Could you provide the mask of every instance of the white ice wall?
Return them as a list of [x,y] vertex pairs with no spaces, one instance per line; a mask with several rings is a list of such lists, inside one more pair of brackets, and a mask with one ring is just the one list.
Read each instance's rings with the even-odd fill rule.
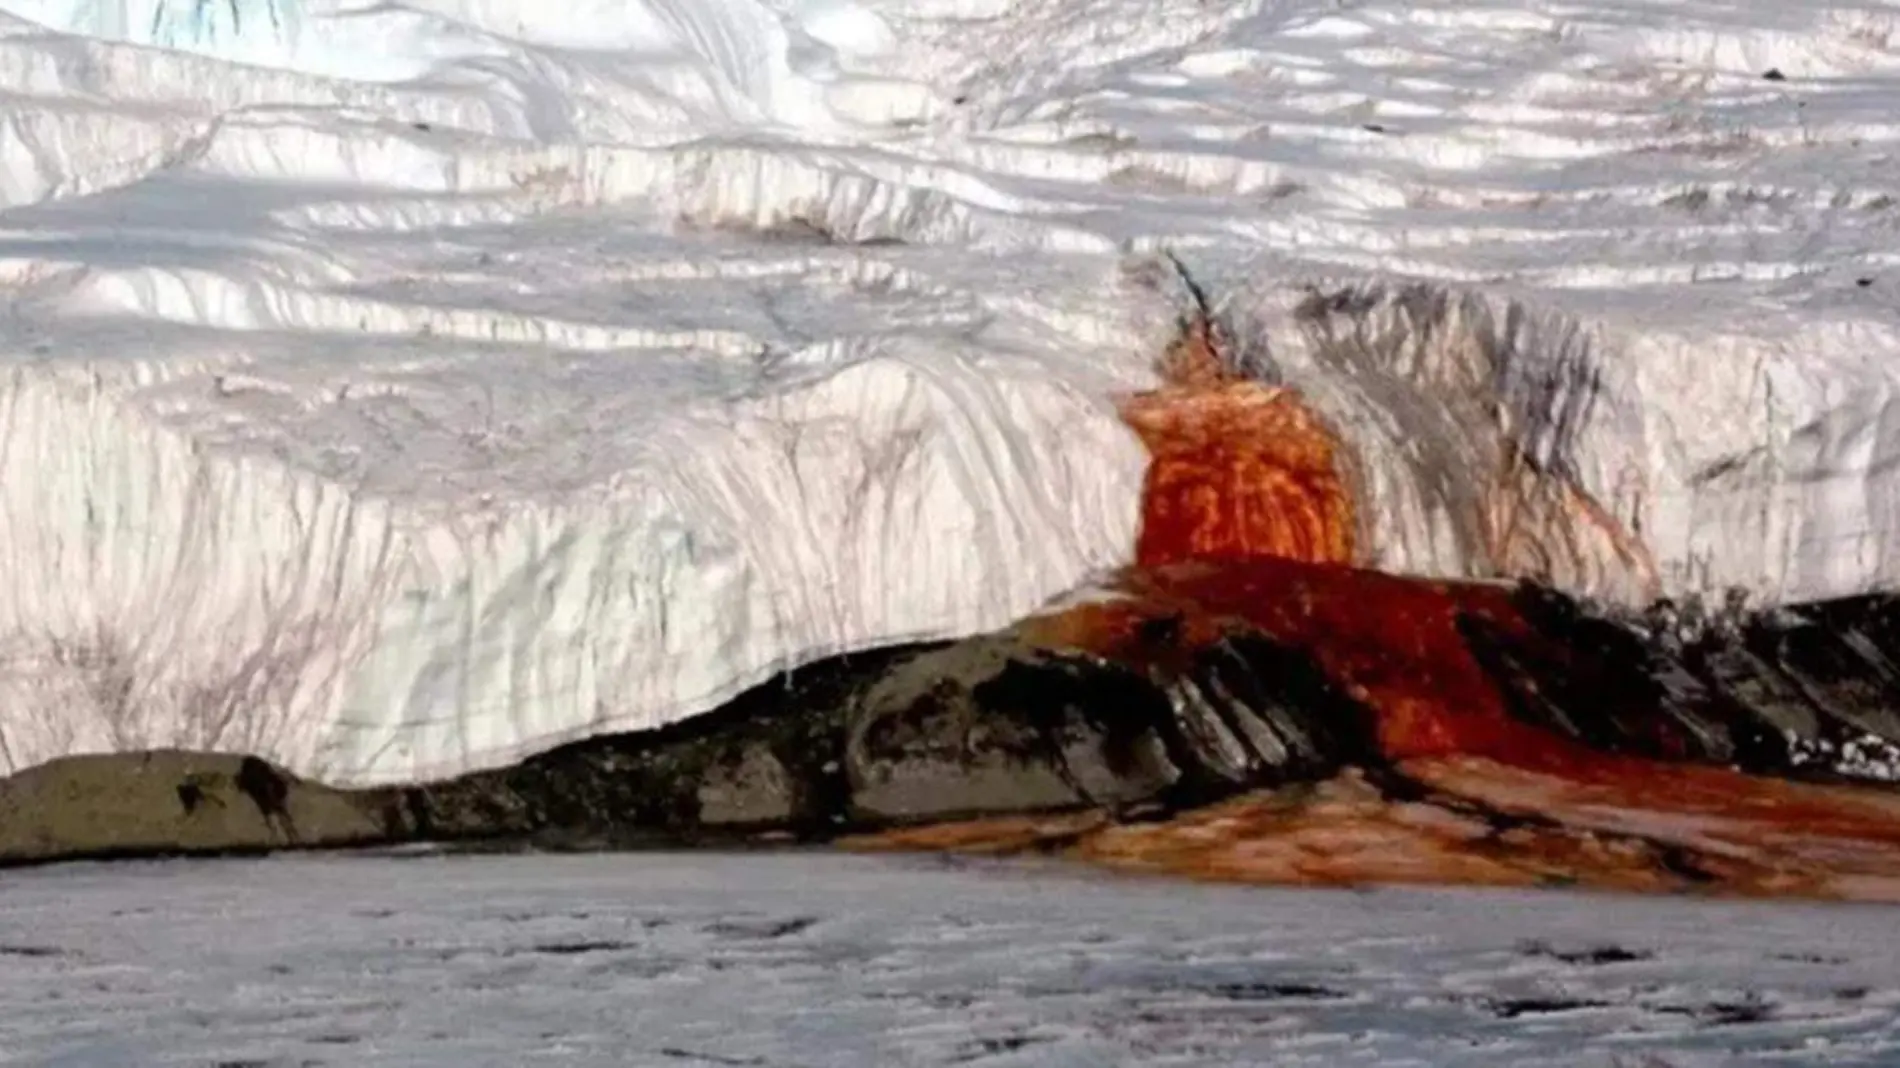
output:
[[[0,755],[16,768],[74,749],[184,745],[250,749],[338,780],[357,782],[445,775],[590,731],[652,727],[712,706],[785,666],[874,643],[966,633],[1000,626],[1116,558],[1131,536],[1142,458],[1110,412],[1054,375],[984,374],[978,354],[920,348],[863,360],[805,389],[646,416],[637,427],[579,423],[568,430],[628,462],[608,480],[564,495],[498,479],[453,513],[428,518],[256,458],[209,454],[143,418],[123,387],[15,371],[0,395],[0,531],[6,547],[0,633],[8,636],[0,689]],[[512,388],[546,385],[517,375]]]
[[1144,456],[1113,414],[1117,394],[1144,385],[1180,302],[1122,269],[1167,247],[1203,281],[1268,372],[1299,385],[1348,438],[1375,563],[1434,574],[1543,574],[1585,592],[1628,598],[1739,585],[1763,600],[1826,597],[1900,582],[1892,404],[1900,350],[1892,241],[1900,222],[1897,14],[1889,5],[1673,4],[1105,0],[1025,4],[735,0],[542,7],[492,0],[285,8],[210,6],[202,23],[150,23],[153,8],[5,0],[0,43],[0,770],[79,750],[164,743],[244,748],[342,783],[416,779],[492,764],[592,731],[652,725],[703,711],[773,671],[841,649],[991,628],[1129,555]]

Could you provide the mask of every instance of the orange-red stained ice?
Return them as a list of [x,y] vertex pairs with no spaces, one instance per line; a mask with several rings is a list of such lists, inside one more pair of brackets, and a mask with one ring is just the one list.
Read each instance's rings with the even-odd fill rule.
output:
[[[1357,878],[1497,882],[1553,875],[1596,885],[1654,889],[1681,882],[1664,855],[1703,856],[1711,877],[1736,892],[1891,896],[1900,892],[1900,801],[1867,792],[1753,778],[1733,771],[1602,753],[1516,719],[1456,625],[1462,613],[1524,637],[1530,631],[1504,587],[1406,578],[1355,568],[1355,509],[1341,472],[1338,442],[1295,393],[1222,375],[1199,333],[1170,355],[1173,383],[1125,403],[1125,418],[1151,450],[1137,562],[1119,581],[1127,599],[1084,605],[1029,623],[1030,639],[1133,663],[1162,663],[1243,624],[1310,653],[1333,679],[1375,712],[1379,748],[1399,767],[1431,787],[1497,811],[1549,817],[1551,830],[1514,838],[1446,832],[1447,818],[1351,805],[1311,806],[1292,824],[1280,802],[1230,802],[1218,816],[1188,814],[1176,822],[1096,831],[1077,848],[1083,855],[1173,870],[1229,878],[1353,880]],[[1376,856],[1346,847],[1374,825],[1392,844]],[[1675,751],[1671,728],[1658,722],[1652,742],[1663,752]],[[1174,620],[1160,645],[1144,621]],[[1329,840],[1343,851],[1327,860]]]

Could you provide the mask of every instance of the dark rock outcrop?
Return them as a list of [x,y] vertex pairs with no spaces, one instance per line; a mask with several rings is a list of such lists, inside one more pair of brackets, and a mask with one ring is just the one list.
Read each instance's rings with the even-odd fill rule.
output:
[[1371,756],[1368,712],[1335,690],[1311,658],[1256,635],[1240,634],[1193,652],[1179,671],[1141,670],[1027,645],[1008,634],[834,658],[764,683],[714,713],[659,731],[598,737],[558,748],[509,767],[411,788],[342,791],[303,781],[248,757],[169,753],[71,758],[0,781],[0,861],[436,841],[579,849],[758,836],[814,840],[842,833],[991,814],[1092,808],[1173,810],[1262,784],[1319,777]]
[[1634,620],[1596,614],[1562,594],[1526,585],[1512,599],[1534,635],[1527,639],[1474,616],[1459,619],[1467,643],[1518,717],[1603,751],[1729,765],[1766,775],[1886,780],[1900,778],[1900,751],[1900,597],[1863,596],[1768,612],[1674,636]]
[[1370,755],[1367,712],[1337,692],[1310,658],[1258,636],[1239,636],[1196,651],[1182,671],[1146,671],[1023,644],[1008,634],[937,647],[838,658],[759,687],[719,712],[661,732],[594,739],[549,752],[513,767],[410,790],[392,813],[391,836],[525,836],[544,844],[595,845],[778,832],[815,840],[842,832],[985,815],[1097,807],[1115,811],[1146,805],[1174,809],[1266,783],[1318,776]]
[[[715,712],[660,731],[599,737],[557,748],[510,767],[407,788],[342,791],[298,779],[251,757],[155,752],[65,759],[0,781],[0,862],[428,841],[575,849],[692,841],[805,840],[989,816],[1091,810],[1119,819],[1150,820],[1263,787],[1327,780],[1350,766],[1378,770],[1397,758],[1381,748],[1381,716],[1356,680],[1332,672],[1318,638],[1282,639],[1234,620],[1188,628],[1165,605],[1131,632],[1143,655],[1116,659],[1011,631],[957,642],[853,654],[802,668],[757,687]],[[1866,597],[1776,612],[1682,635],[1601,613],[1550,591],[1524,587],[1456,616],[1456,637],[1513,720],[1594,752],[1737,767],[1777,776],[1878,777],[1890,773],[1879,746],[1900,744],[1900,598]],[[1354,664],[1378,664],[1379,650],[1354,649]]]

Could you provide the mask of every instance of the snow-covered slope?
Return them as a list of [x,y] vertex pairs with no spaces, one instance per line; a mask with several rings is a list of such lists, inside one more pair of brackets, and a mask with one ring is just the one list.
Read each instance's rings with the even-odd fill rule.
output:
[[245,749],[344,784],[451,775],[598,730],[648,727],[700,712],[781,668],[844,649],[995,627],[1131,554],[1145,453],[1115,414],[1118,395],[1145,386],[1180,302],[1130,262],[1172,248],[1221,305],[1260,371],[1295,384],[1338,428],[1353,459],[1368,563],[1439,574],[1535,573],[1612,597],[1741,586],[1766,599],[1819,598],[1900,580],[1900,441],[1888,412],[1900,366],[1890,246],[1899,224],[1900,9],[1886,4],[1322,2],[1203,4],[1195,0],[736,0],[559,6],[463,0],[385,4],[4,0],[0,42],[0,771],[77,750],[171,744]]

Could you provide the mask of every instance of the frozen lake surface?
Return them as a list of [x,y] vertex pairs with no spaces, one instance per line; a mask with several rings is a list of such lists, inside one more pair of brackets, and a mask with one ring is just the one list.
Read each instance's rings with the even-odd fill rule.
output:
[[1667,1065],[1900,1063],[1900,930],[1890,909],[1458,891],[1323,892],[1212,887],[1104,876],[1079,869],[812,854],[642,855],[577,857],[309,856],[265,860],[62,866],[0,875],[0,1063],[47,1065],[421,1065],[886,1066],[909,1065]]

